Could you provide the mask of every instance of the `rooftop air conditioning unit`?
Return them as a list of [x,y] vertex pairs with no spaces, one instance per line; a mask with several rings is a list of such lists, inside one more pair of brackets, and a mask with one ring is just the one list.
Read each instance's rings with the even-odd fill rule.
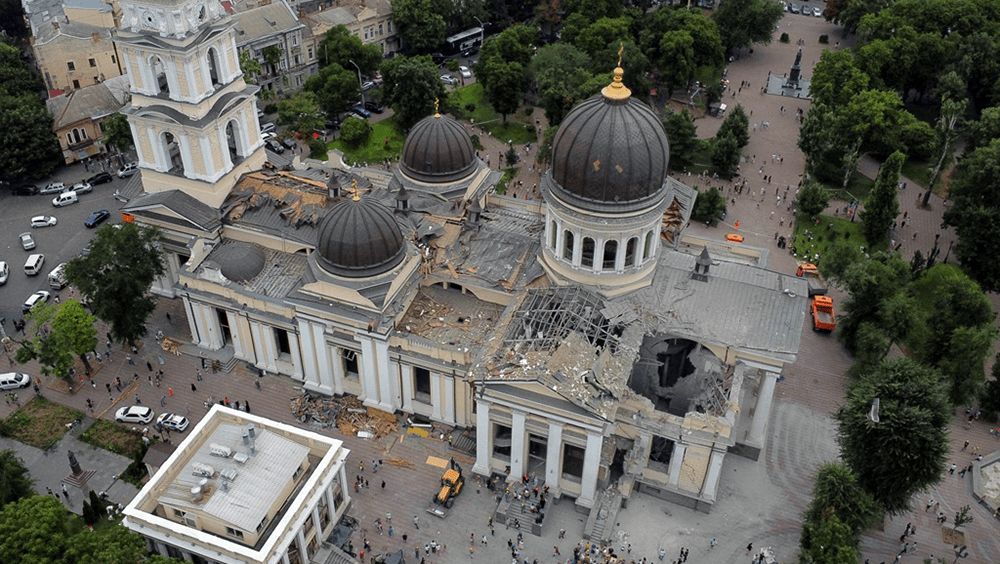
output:
[[226,458],[232,456],[233,452],[229,447],[220,444],[212,443],[210,446],[210,453],[215,456]]
[[192,469],[192,474],[197,476],[210,477],[214,476],[215,472],[214,468],[210,465],[198,462],[194,462]]
[[235,454],[233,458],[237,463],[241,464],[245,464],[249,459],[249,455],[240,451],[239,453]]

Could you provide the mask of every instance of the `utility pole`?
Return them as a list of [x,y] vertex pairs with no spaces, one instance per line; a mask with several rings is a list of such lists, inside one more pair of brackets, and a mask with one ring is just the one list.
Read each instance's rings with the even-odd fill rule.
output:
[[365,105],[365,99],[362,78],[361,72],[359,67],[352,59],[347,61],[352,64],[356,68],[358,77],[359,85],[359,90],[361,94],[361,105],[363,109]]

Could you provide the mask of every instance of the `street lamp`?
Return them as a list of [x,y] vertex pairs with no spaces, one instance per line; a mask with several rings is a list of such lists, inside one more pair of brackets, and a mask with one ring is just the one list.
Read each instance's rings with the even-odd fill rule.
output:
[[473,16],[474,19],[479,23],[481,32],[480,33],[480,38],[479,45],[481,48],[484,41],[484,39],[485,25],[479,17]]
[[365,100],[362,79],[360,68],[352,59],[347,61],[352,64],[357,70],[359,84],[359,88],[361,95],[361,105],[363,109],[365,105]]

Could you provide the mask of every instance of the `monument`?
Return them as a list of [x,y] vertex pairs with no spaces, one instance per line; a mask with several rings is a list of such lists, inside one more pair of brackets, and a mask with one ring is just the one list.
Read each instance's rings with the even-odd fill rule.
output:
[[801,63],[803,51],[801,45],[797,51],[794,61],[788,73],[780,75],[769,72],[767,82],[766,90],[768,94],[792,97],[797,98],[810,98],[809,91],[810,81],[802,76]]
[[89,480],[96,472],[95,470],[83,470],[74,452],[70,450],[68,453],[69,462],[71,470],[71,474],[64,478],[63,482],[81,489],[83,489],[86,484]]

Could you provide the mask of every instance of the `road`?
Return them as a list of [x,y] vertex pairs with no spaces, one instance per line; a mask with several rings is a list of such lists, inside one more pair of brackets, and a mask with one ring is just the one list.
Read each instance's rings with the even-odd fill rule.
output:
[[[8,282],[0,288],[0,316],[6,319],[4,327],[7,332],[13,332],[13,320],[20,318],[23,303],[29,295],[38,290],[52,290],[47,284],[47,274],[60,263],[75,258],[93,236],[96,230],[84,228],[83,222],[91,212],[101,209],[112,210],[112,217],[106,224],[121,221],[117,212],[123,204],[114,198],[114,191],[128,181],[114,176],[113,182],[94,186],[92,193],[80,195],[79,203],[60,208],[53,207],[50,202],[55,195],[13,196],[6,192],[0,194],[0,260],[8,262],[10,271]],[[34,183],[41,186],[53,181],[63,181],[67,186],[93,175],[80,164],[59,167],[52,176]],[[32,253],[45,254],[45,264],[40,275],[29,277],[24,273],[23,266],[26,259]],[[39,215],[52,215],[59,221],[55,227],[30,228],[30,218]],[[30,231],[36,243],[36,249],[27,252],[21,248],[18,234]]]

